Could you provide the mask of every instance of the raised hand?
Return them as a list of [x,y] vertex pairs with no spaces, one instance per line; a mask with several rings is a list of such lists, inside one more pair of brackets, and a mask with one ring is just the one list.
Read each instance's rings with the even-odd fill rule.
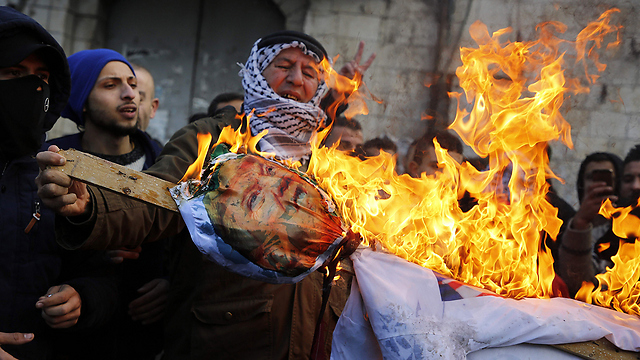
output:
[[356,54],[353,60],[352,60],[347,63],[340,69],[339,74],[348,77],[349,79],[353,79],[356,73],[364,74],[364,73],[370,66],[376,57],[376,53],[372,53],[368,59],[362,64],[360,64],[362,57],[365,45],[364,41],[360,41]]

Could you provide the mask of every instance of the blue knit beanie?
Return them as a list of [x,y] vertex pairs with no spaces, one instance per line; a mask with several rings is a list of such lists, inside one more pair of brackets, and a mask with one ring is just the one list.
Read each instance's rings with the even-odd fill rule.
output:
[[107,49],[96,49],[92,50],[84,50],[76,53],[68,57],[68,61],[71,73],[71,93],[67,105],[60,115],[67,118],[79,125],[84,125],[83,109],[88,97],[94,86],[100,73],[106,64],[112,61],[120,61],[128,65],[134,74],[135,73],[130,63],[119,53],[113,50]]

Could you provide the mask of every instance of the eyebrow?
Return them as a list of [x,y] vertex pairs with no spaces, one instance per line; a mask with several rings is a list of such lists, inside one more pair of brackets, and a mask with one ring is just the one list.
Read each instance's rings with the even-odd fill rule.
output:
[[[286,57],[282,57],[276,60],[278,60],[283,61],[289,63],[293,63],[295,62],[291,59]],[[317,64],[316,66],[311,65],[311,63],[307,63],[303,66],[306,68],[311,68],[315,70],[317,68]],[[274,61],[275,63],[275,60]]]
[[[101,82],[105,80],[120,80],[123,78],[118,76],[112,75],[114,76],[110,75],[111,76],[106,76],[102,78],[97,79],[96,83]],[[132,75],[126,77],[127,81],[132,79],[136,79],[136,77]]]

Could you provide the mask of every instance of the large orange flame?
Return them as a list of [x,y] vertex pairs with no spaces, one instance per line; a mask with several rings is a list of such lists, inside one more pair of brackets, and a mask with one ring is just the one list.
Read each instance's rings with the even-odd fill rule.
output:
[[[560,48],[570,43],[556,37],[554,33],[565,31],[562,24],[549,22],[539,26],[540,39],[529,42],[501,42],[500,37],[508,33],[508,29],[500,30],[491,35],[482,23],[476,22],[469,31],[479,47],[461,49],[462,64],[456,72],[472,110],[468,111],[460,105],[455,120],[451,126],[478,155],[489,158],[490,170],[479,171],[467,163],[459,164],[435,143],[436,154],[443,171],[434,177],[412,178],[406,175],[398,176],[393,171],[393,158],[387,154],[361,161],[333,149],[316,148],[308,170],[336,199],[343,217],[352,225],[352,230],[360,233],[369,245],[383,248],[408,260],[468,283],[514,298],[553,296],[552,282],[554,277],[551,254],[542,243],[543,231],[555,239],[561,224],[556,210],[545,198],[549,185],[545,180],[556,177],[549,168],[546,148],[548,141],[559,139],[571,147],[570,128],[560,113],[560,108],[567,94],[587,91],[578,80],[566,79],[563,70],[564,56]],[[597,21],[598,26],[588,26],[588,35],[583,31],[575,45],[581,50],[592,40],[600,44],[604,36],[620,29],[609,24],[610,10]],[[477,205],[464,213],[457,202],[466,191],[477,199]],[[500,190],[502,176],[508,176],[508,189]],[[451,94],[461,102],[461,94]],[[589,57],[578,56],[579,60],[586,61]]]
[[[462,64],[456,72],[471,108],[468,112],[462,104],[462,94],[450,94],[458,100],[458,110],[451,128],[479,155],[489,159],[490,169],[481,171],[466,163],[459,164],[435,141],[436,156],[443,171],[432,177],[424,175],[417,179],[394,173],[394,157],[383,152],[378,157],[361,160],[332,148],[320,147],[321,139],[328,133],[327,128],[312,139],[313,154],[308,171],[335,199],[341,214],[353,231],[361,234],[367,245],[384,250],[464,282],[513,298],[554,296],[552,257],[543,242],[543,233],[556,238],[561,224],[555,208],[547,201],[548,179],[556,177],[548,166],[547,142],[559,139],[571,148],[570,128],[559,111],[567,95],[589,91],[579,80],[565,78],[563,45],[574,44],[577,50],[576,61],[583,62],[589,84],[598,77],[589,73],[589,60],[601,72],[604,68],[593,49],[599,49],[606,35],[615,33],[619,42],[619,28],[610,24],[610,17],[618,9],[611,9],[582,31],[574,43],[559,39],[555,34],[565,30],[564,25],[552,21],[539,25],[539,39],[531,42],[501,42],[500,38],[510,29],[499,30],[491,35],[482,23],[476,21],[469,30],[478,47],[461,49]],[[351,104],[361,112],[367,111],[361,98],[361,77],[350,80],[339,76],[325,60],[323,64],[326,82],[339,93],[350,95]],[[256,144],[249,132],[226,130],[219,140],[231,144]],[[476,199],[477,204],[464,213],[458,202],[466,192]],[[617,301],[636,304],[637,291],[624,289]],[[638,265],[629,263],[635,248],[620,254],[621,261],[637,270]],[[632,273],[614,281],[625,284],[635,283],[639,274]],[[501,186],[503,177],[509,180],[507,188]],[[350,100],[340,96],[334,104]],[[627,304],[615,307],[629,312]],[[243,145],[239,145],[231,151],[242,151]]]

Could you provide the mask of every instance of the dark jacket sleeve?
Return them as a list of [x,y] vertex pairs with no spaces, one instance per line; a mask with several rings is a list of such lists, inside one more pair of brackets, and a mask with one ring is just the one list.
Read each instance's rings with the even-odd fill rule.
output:
[[118,302],[118,283],[116,269],[104,255],[104,252],[87,250],[71,251],[63,251],[63,266],[61,276],[61,284],[71,285],[80,295],[82,304],[80,317],[77,324],[70,330],[75,331],[94,328],[105,324],[110,321],[115,313]]
[[[89,220],[80,224],[64,221],[56,221],[57,240],[63,248],[72,249],[81,248],[103,250],[101,249],[128,247],[134,248],[145,242],[154,241],[164,237],[173,236],[183,229],[184,224],[179,214],[147,203],[102,189],[89,186],[92,196],[92,214]],[[213,118],[204,118],[188,125],[176,132],[164,148],[156,163],[144,172],[177,184],[190,165],[197,159],[198,151],[197,133],[212,135],[212,145],[217,140],[222,128],[228,125],[236,127],[241,123],[229,112],[223,112]],[[77,235],[83,228],[88,237]]]

